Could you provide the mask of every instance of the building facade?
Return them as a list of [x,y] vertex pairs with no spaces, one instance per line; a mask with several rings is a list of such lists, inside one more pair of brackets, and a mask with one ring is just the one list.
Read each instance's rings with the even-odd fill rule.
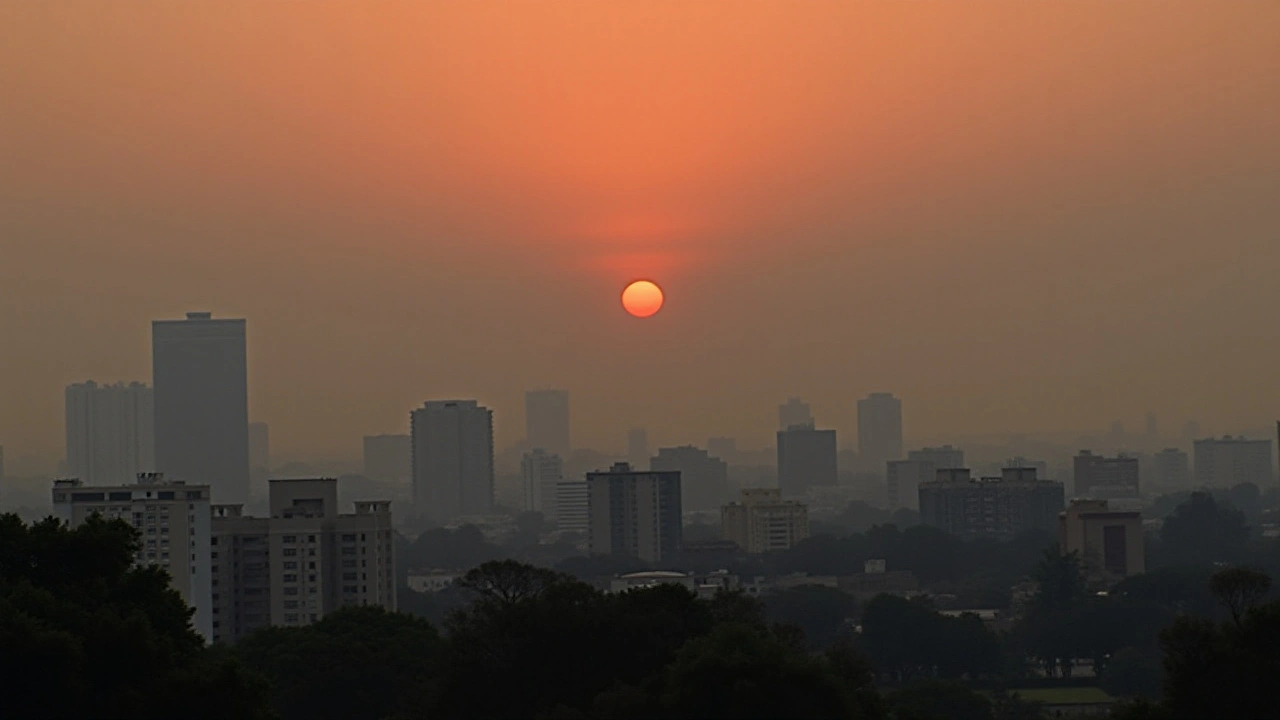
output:
[[548,389],[528,391],[525,396],[526,426],[526,439],[528,449],[541,448],[562,458],[568,458],[572,450],[570,434],[570,415],[569,392],[565,390]]
[[423,407],[411,413],[413,500],[416,512],[437,521],[447,521],[463,515],[487,515],[492,513],[494,491],[492,411],[473,400],[427,401]]
[[1145,552],[1142,519],[1140,512],[1126,512],[1110,511],[1106,500],[1073,500],[1068,508],[1059,515],[1059,545],[1063,553],[1075,552],[1081,558],[1087,577],[1096,582],[1114,582],[1145,571]]
[[707,451],[691,446],[683,446],[671,448],[659,448],[658,454],[650,459],[649,469],[655,471],[675,471],[680,473],[682,493],[682,508],[685,512],[716,510],[729,498],[728,465],[724,460],[710,455]]
[[872,393],[857,403],[858,425],[858,450],[861,464],[866,469],[877,474],[885,472],[888,462],[904,458],[902,401],[890,393]]
[[778,431],[785,431],[793,427],[813,427],[815,422],[810,405],[804,402],[799,397],[792,397],[778,407],[779,424]]
[[1192,478],[1188,453],[1176,448],[1166,448],[1150,456],[1142,470],[1144,484],[1151,488],[1156,488],[1164,492],[1172,492],[1186,490],[1192,488]]
[[820,430],[810,426],[795,426],[777,433],[777,463],[778,485],[785,498],[804,498],[810,489],[816,487],[834,487],[838,482],[837,439],[835,430]]
[[922,522],[942,529],[963,539],[984,538],[1007,540],[1026,530],[1054,531],[1064,503],[1064,488],[1062,483],[1040,480],[1034,468],[1006,468],[1000,477],[974,479],[968,469],[954,469],[938,470],[935,481],[921,484],[919,490],[919,503]]
[[722,537],[735,543],[747,553],[756,554],[788,550],[797,543],[809,537],[808,507],[801,503],[782,499],[780,490],[773,488],[760,488],[740,490],[738,501],[724,505],[721,511]]
[[244,516],[242,505],[216,505],[212,512],[212,551],[214,620],[213,633],[214,641],[233,642],[264,626],[306,626],[341,607],[371,605],[396,610],[394,533],[389,501],[356,501],[353,513],[339,514],[335,478],[271,480],[269,492],[270,516],[266,518]]
[[964,450],[948,444],[935,447],[926,447],[916,450],[910,451],[907,456],[907,460],[932,463],[935,469],[950,469],[966,467]]
[[522,456],[521,469],[523,488],[523,509],[528,512],[542,513],[545,519],[557,516],[556,501],[557,485],[564,480],[563,461],[561,457],[542,448],[536,448]]
[[191,312],[182,320],[155,320],[152,326],[156,469],[175,480],[209,485],[216,503],[244,503],[248,500],[250,472],[247,387],[246,326],[244,319],[214,319],[209,312]]
[[555,522],[559,531],[579,533],[586,537],[590,531],[590,499],[589,484],[584,480],[568,480],[557,483],[556,491],[555,514],[547,517]]
[[683,542],[682,532],[681,477],[680,472],[635,471],[626,463],[615,463],[609,471],[587,473],[589,520],[589,541],[591,554],[632,556],[648,562],[657,562],[680,553]]
[[1094,454],[1088,450],[1082,450],[1073,459],[1073,492],[1076,497],[1085,498],[1129,498],[1138,497],[1140,493],[1139,459],[1122,455],[1115,457],[1106,457]]
[[919,510],[919,488],[921,484],[935,480],[937,467],[930,460],[898,460],[888,462],[886,470],[886,487],[888,506],[892,509],[905,508],[913,510]]
[[155,472],[155,445],[154,396],[152,388],[140,383],[101,385],[92,381],[68,386],[65,391],[66,474],[90,485],[131,485],[139,473]]
[[1242,483],[1252,483],[1263,489],[1273,486],[1276,481],[1272,461],[1272,446],[1270,440],[1252,440],[1241,437],[1225,436],[1221,438],[1202,439],[1194,441],[1194,474],[1196,487],[1229,488]]
[[209,641],[214,639],[214,619],[212,595],[210,493],[209,486],[190,485],[178,480],[169,481],[160,473],[143,473],[136,478],[136,483],[90,486],[77,479],[55,480],[52,494],[55,516],[75,527],[94,514],[127,522],[139,532],[141,545],[135,557],[136,564],[142,566],[159,566],[169,573],[172,586],[195,611],[192,621],[196,631]]

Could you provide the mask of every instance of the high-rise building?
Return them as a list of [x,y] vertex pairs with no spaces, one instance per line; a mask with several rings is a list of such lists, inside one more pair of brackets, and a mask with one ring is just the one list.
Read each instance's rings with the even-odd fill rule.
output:
[[810,488],[834,486],[838,483],[837,450],[836,430],[820,430],[810,426],[793,426],[777,432],[777,461],[778,483],[783,497],[790,498],[804,497]]
[[528,391],[525,396],[526,426],[527,445],[530,449],[541,448],[564,459],[569,457],[572,450],[570,436],[570,416],[569,393],[565,390],[548,389]]
[[649,468],[654,471],[675,471],[680,473],[682,493],[682,507],[684,511],[702,511],[718,509],[729,498],[728,465],[723,459],[710,456],[707,451],[691,446],[682,446],[671,448],[659,448],[658,454],[650,459]]
[[446,521],[465,515],[482,515],[492,513],[494,482],[492,411],[473,400],[427,401],[423,407],[411,412],[413,493],[415,509],[433,520]]
[[542,448],[536,448],[522,456],[521,467],[524,495],[524,511],[543,513],[544,519],[556,516],[557,486],[564,478],[563,462],[561,457]]
[[257,629],[271,625],[296,627],[311,624],[340,607],[373,605],[396,610],[394,533],[389,501],[356,501],[353,514],[338,513],[337,481],[330,478],[271,480],[269,492],[270,517],[264,518],[245,516],[240,504],[217,505],[212,508],[212,555],[214,624],[213,640],[232,643]]
[[737,446],[735,438],[729,437],[714,437],[708,439],[707,448],[707,453],[713,457],[722,459],[729,465],[735,464],[738,458]]
[[589,537],[591,554],[632,556],[647,562],[658,562],[678,554],[682,548],[681,476],[679,472],[633,471],[627,463],[615,463],[610,470],[588,473]]
[[210,557],[211,539],[210,516],[210,487],[203,485],[192,485],[177,480],[169,481],[160,473],[144,473],[136,476],[136,482],[91,486],[78,479],[55,480],[52,492],[53,506],[57,517],[73,526],[78,525],[95,513],[106,519],[119,519],[132,525],[140,534],[140,546],[135,556],[135,564],[142,566],[159,566],[168,572],[171,585],[195,611],[192,621],[196,631],[208,640],[215,640]]
[[66,474],[88,485],[130,485],[139,474],[155,471],[155,448],[154,400],[152,388],[140,383],[101,385],[92,381],[68,386],[65,391]]
[[1187,453],[1177,448],[1166,448],[1151,456],[1148,461],[1150,470],[1145,466],[1141,468],[1144,486],[1166,492],[1178,491],[1190,489],[1192,485],[1189,457]]
[[1059,517],[1059,547],[1064,554],[1074,552],[1081,558],[1087,576],[1091,581],[1113,582],[1132,575],[1143,573],[1145,568],[1144,538],[1141,513],[1110,511],[1106,500],[1073,500],[1070,505]]
[[964,450],[948,444],[935,447],[927,447],[910,451],[907,456],[908,460],[932,463],[936,469],[966,468]]
[[886,484],[888,506],[893,509],[902,508],[919,510],[919,496],[918,491],[921,484],[935,480],[937,468],[931,460],[894,460],[887,463]]
[[721,513],[722,537],[735,543],[747,553],[754,554],[788,550],[797,543],[809,537],[808,507],[804,504],[782,499],[780,490],[774,488],[742,489],[738,501],[724,505]]
[[858,436],[860,460],[868,470],[877,474],[885,471],[888,461],[903,459],[903,426],[902,401],[889,393],[873,393],[858,402]]
[[585,536],[590,532],[590,499],[589,484],[583,479],[560,481],[556,487],[555,515],[546,518],[555,522],[559,531],[580,533]]
[[628,434],[628,449],[627,456],[630,467],[636,470],[647,469],[649,458],[649,447],[647,433],[644,428],[632,428]]
[[250,478],[245,319],[213,319],[209,312],[190,312],[184,320],[155,320],[152,325],[155,420],[155,452],[157,469],[173,479],[210,486],[214,501],[221,503],[243,503],[248,499]]
[[1006,468],[1001,477],[974,479],[968,469],[951,469],[937,470],[937,479],[919,486],[919,503],[922,522],[942,529],[962,539],[985,538],[1008,540],[1027,530],[1055,531],[1064,502],[1064,488],[1062,483],[1038,479],[1033,468]]
[[1219,439],[1203,439],[1194,441],[1194,474],[1196,487],[1227,488],[1243,483],[1252,483],[1263,489],[1273,486],[1276,480],[1272,462],[1272,449],[1270,440],[1251,440],[1241,437],[1225,436]]
[[786,403],[780,405],[778,409],[779,421],[779,430],[784,431],[794,427],[812,427],[815,423],[810,406],[797,397],[790,397]]
[[1083,450],[1074,457],[1073,490],[1075,496],[1081,498],[1125,498],[1138,497],[1140,489],[1139,460],[1135,458],[1122,455],[1112,458],[1096,455],[1087,450]]
[[365,477],[380,481],[407,481],[412,475],[412,444],[410,435],[398,434],[367,436],[363,437],[363,465]]

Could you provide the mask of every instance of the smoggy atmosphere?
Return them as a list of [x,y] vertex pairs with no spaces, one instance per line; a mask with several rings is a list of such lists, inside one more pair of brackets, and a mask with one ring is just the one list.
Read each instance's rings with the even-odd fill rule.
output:
[[[877,390],[903,397],[908,444],[983,433],[1096,430],[1154,412],[1171,427],[1193,418],[1210,434],[1267,426],[1279,405],[1276,271],[1280,264],[1280,54],[1276,50],[1280,4],[1251,2],[594,3],[590,2],[61,2],[0,3],[0,439],[10,454],[52,468],[63,452],[63,388],[73,382],[151,381],[150,322],[198,310],[247,320],[250,418],[271,423],[273,455],[358,457],[361,435],[407,431],[408,412],[430,398],[476,398],[492,409],[499,447],[524,437],[523,391],[557,386],[571,390],[575,445],[621,450],[628,427],[647,427],[653,446],[733,435],[744,448],[772,443],[778,402],[797,394],[849,446],[856,426],[856,399]],[[618,304],[623,286],[637,277],[655,280],[667,296],[661,312],[641,321]]]

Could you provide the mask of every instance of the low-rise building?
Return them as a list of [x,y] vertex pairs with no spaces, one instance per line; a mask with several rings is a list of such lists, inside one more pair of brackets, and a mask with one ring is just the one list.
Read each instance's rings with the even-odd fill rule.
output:
[[731,540],[748,553],[755,554],[787,550],[799,542],[809,537],[808,509],[806,505],[792,500],[783,500],[779,488],[759,488],[740,490],[739,501],[722,506],[721,514],[722,538]]
[[1142,516],[1139,512],[1110,510],[1106,500],[1074,500],[1068,508],[1059,515],[1059,544],[1063,553],[1077,552],[1082,561],[1087,575],[1094,582],[1113,582],[1145,571],[1145,552]]

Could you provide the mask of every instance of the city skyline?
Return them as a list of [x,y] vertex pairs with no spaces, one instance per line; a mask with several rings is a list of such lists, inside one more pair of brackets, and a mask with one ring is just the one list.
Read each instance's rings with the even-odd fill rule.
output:
[[[372,14],[364,3],[206,4],[68,2],[66,13],[18,2],[0,9],[0,78],[8,97],[0,172],[0,439],[12,464],[60,452],[60,388],[83,379],[148,378],[146,321],[198,307],[252,320],[251,415],[270,424],[277,457],[358,450],[362,435],[405,432],[404,414],[424,397],[477,397],[493,408],[500,445],[519,438],[521,394],[545,385],[571,389],[580,446],[612,446],[629,426],[648,428],[655,447],[729,435],[747,447],[767,444],[777,403],[793,394],[808,399],[821,423],[852,439],[859,396],[889,388],[912,407],[906,432],[916,444],[960,430],[985,433],[1091,428],[1122,416],[1135,429],[1150,409],[1172,429],[1193,418],[1215,435],[1270,424],[1280,392],[1261,381],[1280,360],[1280,343],[1266,330],[1280,295],[1269,271],[1280,264],[1280,209],[1270,200],[1280,149],[1273,125],[1280,112],[1280,58],[1272,50],[1280,6],[1232,1],[1162,6],[1159,13],[1121,4],[925,3],[828,4],[752,3],[751,10],[669,3],[539,3],[536,7],[401,3]],[[617,303],[622,287],[650,276],[667,294],[663,311],[640,322]]]

